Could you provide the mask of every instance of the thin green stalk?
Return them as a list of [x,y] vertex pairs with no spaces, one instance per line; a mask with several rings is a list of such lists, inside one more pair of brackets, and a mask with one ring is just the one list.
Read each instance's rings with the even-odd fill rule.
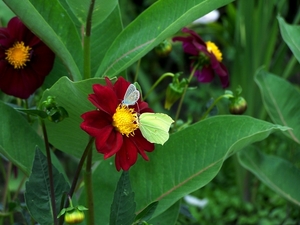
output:
[[[25,102],[25,109],[29,109],[28,99],[25,99],[24,104]],[[29,124],[32,122],[30,115],[27,113],[27,120]]]
[[13,200],[15,200],[19,194],[21,189],[27,178],[27,177],[28,176],[24,175],[20,183],[19,184],[17,189],[12,199]]
[[188,79],[187,83],[185,87],[179,103],[176,113],[174,125],[174,129],[176,129],[176,123],[179,117],[180,112],[182,107],[183,102],[188,86],[192,79],[198,67],[198,64],[196,64],[193,69]]
[[8,190],[9,184],[11,173],[12,168],[12,164],[9,160],[8,164],[5,179],[6,177],[5,182],[4,189],[2,193],[3,194],[2,203],[3,208],[5,211],[6,205],[6,204],[8,196],[9,188]]
[[[72,198],[73,194],[74,194],[75,188],[76,188],[79,177],[81,171],[85,160],[87,156],[89,151],[91,151],[93,142],[94,142],[94,138],[90,137],[90,139],[82,155],[76,170],[72,183],[71,187],[68,193],[68,198]],[[65,207],[66,209],[69,205],[70,201],[67,199],[65,203],[64,209]],[[63,222],[63,217],[60,217],[59,224],[62,225],[64,221]]]
[[50,194],[51,200],[51,204],[53,215],[53,219],[54,225],[56,225],[58,224],[56,207],[55,200],[54,184],[53,177],[52,167],[51,154],[49,146],[49,144],[46,127],[45,123],[43,119],[41,119],[42,128],[44,139],[45,146],[47,159],[48,169],[49,178]]
[[295,66],[298,62],[295,56],[291,56],[293,57],[289,60],[289,62],[285,68],[285,69],[282,76],[285,80],[286,79],[291,75],[291,72]]
[[91,152],[92,147],[94,140],[95,139],[91,137],[85,149],[83,154],[77,167],[77,169],[75,173],[73,181],[68,195],[71,197],[73,196],[79,177],[81,171],[85,160],[89,152]]
[[90,50],[90,37],[88,36],[84,36],[84,79],[89,79],[91,76],[91,66],[90,53],[91,55]]
[[163,79],[169,76],[172,77],[174,77],[174,75],[175,74],[171,73],[167,72],[169,73],[164,73],[154,84],[147,93],[144,97],[143,100],[145,100],[148,96],[156,87]]
[[226,98],[234,97],[233,95],[229,94],[225,94],[220,96],[215,100],[214,101],[209,107],[203,115],[200,120],[201,120],[205,119],[210,112],[213,108],[221,99]]
[[94,8],[95,0],[91,0],[89,9],[86,22],[86,27],[84,37],[83,52],[84,50],[84,79],[89,79],[91,76],[91,56],[90,41],[92,22],[92,16]]
[[140,67],[141,59],[141,57],[138,61],[135,75],[134,80],[134,82],[137,82],[138,76],[138,72]]
[[90,147],[90,148],[88,151],[86,163],[86,169],[84,175],[85,187],[86,191],[87,205],[88,209],[87,214],[88,212],[87,220],[87,224],[90,225],[94,225],[95,223],[94,218],[94,200],[93,196],[92,177],[92,147]]

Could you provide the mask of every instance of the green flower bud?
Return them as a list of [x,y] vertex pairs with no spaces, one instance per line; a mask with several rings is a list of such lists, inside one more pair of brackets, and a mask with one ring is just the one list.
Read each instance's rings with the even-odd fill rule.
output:
[[230,99],[230,101],[229,110],[231,114],[240,115],[244,113],[245,112],[247,108],[247,104],[246,100],[242,97],[241,96],[237,98],[234,98]]
[[179,75],[180,77],[181,73],[175,73],[173,77],[172,83],[169,84],[167,88],[166,95],[165,104],[164,108],[169,110],[174,103],[181,97],[187,84],[187,80],[185,79],[181,79],[183,80],[179,81]]
[[51,122],[55,122],[56,123],[61,121],[65,118],[68,117],[68,114],[66,110],[62,107],[58,105],[56,101],[54,96],[48,96],[46,100],[42,102],[41,107],[41,109],[47,113],[48,117],[47,117]]
[[172,50],[172,45],[170,41],[166,40],[164,41],[154,48],[155,53],[159,56],[161,57],[165,57],[169,55]]
[[164,104],[165,109],[170,110],[171,106],[182,96],[184,89],[185,88],[178,87],[176,84],[170,83],[167,88],[166,94],[165,105]]
[[67,224],[76,224],[82,222],[84,220],[85,216],[83,212],[77,209],[76,209],[72,211],[67,211],[65,214],[64,219]]

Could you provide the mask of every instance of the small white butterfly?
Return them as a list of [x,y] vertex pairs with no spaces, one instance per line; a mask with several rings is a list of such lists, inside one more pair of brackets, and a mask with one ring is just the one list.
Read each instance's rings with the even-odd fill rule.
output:
[[134,105],[138,100],[140,96],[140,93],[136,88],[134,84],[130,84],[128,87],[124,96],[124,100],[123,98],[122,103],[123,104],[128,106],[129,105]]

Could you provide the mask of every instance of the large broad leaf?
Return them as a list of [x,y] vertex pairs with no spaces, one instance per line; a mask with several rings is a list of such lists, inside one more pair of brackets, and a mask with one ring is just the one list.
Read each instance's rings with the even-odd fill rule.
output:
[[215,9],[233,1],[234,0],[195,0],[191,1],[183,0],[160,0],[155,3],[146,10],[127,27],[116,39],[109,49],[98,70],[96,76],[108,76],[110,77],[116,75],[136,61],[165,39],[169,37],[186,25],[196,19]]
[[[95,3],[92,18],[92,26],[96,26],[103,22],[118,4],[118,0],[95,0]],[[81,23],[85,26],[88,12],[90,5],[91,1],[89,0],[66,0],[73,12]]]
[[31,31],[43,40],[55,53],[61,59],[68,69],[70,78],[76,80],[81,80],[81,73],[83,66],[82,48],[79,34],[72,20],[66,11],[60,4],[58,0],[46,0],[42,1],[38,0],[4,0],[5,3],[15,12]]
[[117,36],[122,30],[123,29],[121,19],[120,17],[119,6],[117,6],[106,19],[102,23],[97,26],[93,26],[92,30],[91,41],[91,74],[93,78],[107,50]]
[[[264,139],[271,133],[278,130],[287,130],[287,128],[245,116],[217,116],[197,123],[183,130],[171,135],[170,138],[163,146],[157,144],[155,151],[148,154],[151,159],[147,162],[140,158],[137,163],[130,170],[130,176],[132,187],[135,193],[135,200],[137,204],[137,213],[141,211],[151,203],[155,201],[160,201],[153,217],[158,216],[184,196],[204,186],[216,176],[226,158],[230,155],[250,144]],[[100,224],[107,224],[109,212],[107,206],[108,202],[112,202],[114,188],[120,174],[116,171],[113,159],[101,162],[93,175],[94,190],[95,208],[100,210],[96,217],[96,221],[104,221]]]
[[31,171],[31,167],[34,157],[34,149],[38,146],[44,150],[44,143],[40,136],[35,132],[23,116],[15,110],[9,106],[0,101],[0,122],[1,126],[0,137],[0,153],[4,155],[7,158],[15,165],[22,170],[25,174],[29,175]]
[[243,151],[239,153],[239,159],[242,165],[256,175],[259,179],[276,192],[288,200],[300,206],[300,193],[299,189],[300,185],[300,170],[289,162],[281,158],[274,156],[264,154],[253,147],[248,147]]
[[[29,175],[31,171],[33,161],[36,147],[38,147],[45,153],[45,144],[42,138],[37,134],[36,130],[31,127],[25,117],[18,112],[16,110],[0,101],[0,122],[1,126],[0,135],[0,153],[2,154],[10,161],[27,175]],[[52,162],[58,170],[64,174],[64,170],[62,166],[56,156],[52,153]]]
[[298,25],[290,25],[285,22],[284,19],[279,16],[277,18],[279,22],[280,29],[282,37],[293,53],[296,58],[297,58],[298,62],[300,62],[300,38],[299,40],[300,32],[300,26]]
[[255,80],[258,85],[260,89],[264,104],[267,111],[274,123],[294,128],[284,133],[296,142],[300,144],[300,127],[299,123],[300,119],[300,112],[299,108],[300,102],[300,93],[295,87],[285,80],[264,70],[265,69],[260,69],[256,75]]
[[110,225],[117,225],[121,224],[126,225],[130,225],[134,222],[135,216],[136,202],[135,204],[134,197],[134,192],[132,192],[131,184],[130,183],[130,179],[128,171],[123,171],[123,172],[118,182],[113,201],[111,205],[110,220]]
[[[45,155],[37,148],[35,155],[34,163],[32,168],[32,172],[26,185],[26,189],[25,194],[26,205],[34,219],[41,224],[48,225],[53,224],[53,213],[51,205],[51,198],[50,189],[48,168],[47,159]],[[68,183],[62,174],[58,172],[56,168],[52,166],[52,174],[54,182],[55,203],[56,207],[56,215],[59,212],[61,204],[62,196],[68,192],[70,188]]]
[[[53,123],[49,121],[46,121],[47,130],[48,134],[49,142],[53,145],[58,149],[78,158],[81,157],[84,150],[88,142],[89,137],[80,127],[80,123],[83,121],[81,117],[83,113],[88,111],[95,110],[95,106],[92,105],[88,99],[88,95],[93,92],[92,85],[98,83],[105,83],[103,78],[96,78],[75,82],[70,81],[67,77],[63,77],[49,89],[44,92],[41,101],[42,102],[46,100],[47,96],[54,96],[56,100],[59,105],[65,108],[69,115],[69,117],[58,123]],[[103,155],[97,154],[95,150],[95,155],[94,159],[99,159],[103,158]]]

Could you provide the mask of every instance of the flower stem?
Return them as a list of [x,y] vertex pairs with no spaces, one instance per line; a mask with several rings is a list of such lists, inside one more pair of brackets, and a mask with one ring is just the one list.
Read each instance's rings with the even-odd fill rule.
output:
[[138,61],[135,75],[134,80],[134,82],[137,82],[138,76],[138,72],[140,67],[141,59],[141,57]]
[[85,149],[83,154],[77,167],[77,169],[75,173],[73,181],[68,195],[71,197],[73,196],[77,183],[78,179],[79,179],[79,175],[81,171],[85,160],[87,155],[88,155],[88,152],[91,152],[93,141],[94,143],[94,138],[91,137]]
[[234,96],[230,94],[225,94],[220,96],[215,100],[214,101],[209,107],[200,119],[200,121],[206,118],[207,116],[213,108],[221,99],[226,98],[231,98],[231,97],[233,98]]
[[51,153],[50,151],[48,138],[46,128],[45,123],[43,119],[41,119],[42,128],[44,139],[45,146],[47,159],[48,168],[49,182],[50,190],[51,204],[53,215],[53,219],[54,225],[56,225],[58,224],[56,208],[55,200],[54,185],[52,168]]
[[[29,109],[28,99],[25,99],[25,101],[24,99],[25,109]],[[27,120],[30,125],[32,122],[30,115],[27,113]]]
[[91,0],[86,22],[86,27],[84,37],[83,52],[84,50],[84,79],[89,79],[91,76],[91,59],[90,40],[92,23],[92,16],[94,8],[95,0]]
[[5,183],[4,190],[2,192],[3,196],[2,197],[2,206],[5,211],[7,199],[8,197],[9,185],[11,173],[12,168],[12,164],[9,160],[7,168],[7,172],[6,175],[4,171],[3,170],[3,174],[5,174]]
[[94,205],[93,196],[92,177],[92,146],[91,144],[89,150],[88,148],[86,163],[86,169],[84,174],[84,178],[86,193],[88,211],[86,212],[88,213],[87,220],[87,224],[89,225],[93,225],[95,224],[94,219]]
[[176,123],[179,117],[180,112],[182,107],[183,102],[188,86],[192,79],[197,68],[198,68],[198,64],[194,66],[192,71],[188,79],[187,83],[185,87],[179,103],[176,113],[174,125],[174,129],[176,129]]
[[[92,147],[93,141],[94,143],[94,138],[91,137],[82,155],[76,170],[72,184],[68,194],[68,198],[66,201],[65,204],[64,208],[67,208],[69,206],[70,202],[68,199],[70,199],[71,199],[74,193],[79,177],[81,171],[85,160],[88,153]],[[63,217],[60,217],[59,225],[63,224]]]
[[172,77],[174,77],[174,74],[169,72],[168,73],[164,73],[154,84],[147,93],[144,97],[143,100],[145,100],[148,96],[155,88],[163,79],[169,76]]

